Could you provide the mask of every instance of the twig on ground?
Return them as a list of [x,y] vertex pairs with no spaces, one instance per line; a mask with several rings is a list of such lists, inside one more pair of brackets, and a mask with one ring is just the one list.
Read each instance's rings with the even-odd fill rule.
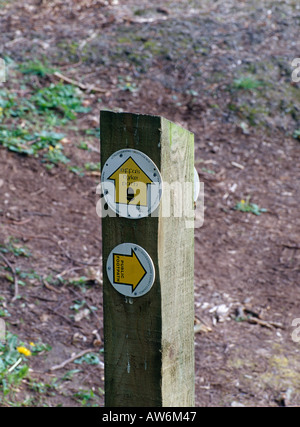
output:
[[29,297],[41,300],[41,301],[52,302],[58,303],[57,302],[57,300],[53,299],[51,299],[39,296],[40,295],[32,294],[27,294]]
[[83,267],[70,267],[72,268],[68,268],[62,272],[57,274],[55,277],[57,278],[61,278],[67,274],[73,271],[82,270],[85,268]]
[[54,72],[56,73],[53,73],[53,76],[68,83],[78,87],[83,90],[85,90],[103,93],[107,92],[107,90],[97,87],[93,85],[87,85],[75,80],[68,77],[58,72]]
[[30,218],[23,220],[19,221],[12,218],[9,218],[8,221],[14,225],[21,226],[19,225],[24,225],[32,221],[32,219]]
[[58,294],[61,294],[62,291],[61,290],[56,288],[53,286],[52,286],[48,283],[47,282],[44,278],[41,278],[41,281],[44,286],[49,290],[54,292]]
[[23,214],[33,216],[46,217],[52,217],[52,214],[44,213],[40,212],[28,211]]
[[[95,349],[89,348],[91,349],[84,350],[79,353],[76,355],[66,360],[60,364],[52,367],[50,369],[51,372],[64,368],[67,364],[72,363],[72,362],[88,353],[93,352],[95,352]],[[103,362],[99,362],[101,363],[101,367],[105,367],[104,366]]]
[[247,319],[249,323],[253,323],[258,324],[263,327],[265,327],[269,329],[273,329],[275,328],[280,329],[284,329],[284,326],[281,324],[276,322],[270,321],[266,321],[249,315]]
[[48,306],[47,308],[52,314],[53,312],[53,314],[58,316],[64,320],[69,324],[74,327],[81,328],[80,325],[73,324],[75,323],[70,319],[62,314],[54,310]]
[[300,250],[300,246],[295,245],[281,244],[283,245],[279,245],[277,246],[282,246],[289,249]]

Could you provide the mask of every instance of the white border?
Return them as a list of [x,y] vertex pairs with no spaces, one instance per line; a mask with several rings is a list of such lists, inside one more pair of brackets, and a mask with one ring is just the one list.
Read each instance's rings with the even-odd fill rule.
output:
[[[134,298],[143,296],[149,292],[152,287],[155,280],[155,268],[152,260],[149,254],[140,246],[133,243],[122,243],[114,248],[109,255],[107,260],[106,269],[109,280],[112,285],[116,291],[125,296]],[[115,254],[131,256],[133,250],[134,251],[138,259],[146,272],[145,276],[143,278],[137,286],[133,292],[131,285],[125,285],[114,282],[114,274],[113,255]]]
[[[101,178],[102,192],[106,202],[113,211],[122,217],[130,219],[140,219],[148,216],[158,208],[162,194],[162,180],[160,172],[154,162],[145,154],[140,151],[133,149],[123,149],[114,153],[106,161],[102,171]],[[153,184],[148,185],[147,194],[147,202],[148,206],[139,206],[127,204],[115,203],[115,189],[114,180],[109,180],[108,178],[119,169],[121,165],[127,161],[130,156],[144,173],[152,180]]]

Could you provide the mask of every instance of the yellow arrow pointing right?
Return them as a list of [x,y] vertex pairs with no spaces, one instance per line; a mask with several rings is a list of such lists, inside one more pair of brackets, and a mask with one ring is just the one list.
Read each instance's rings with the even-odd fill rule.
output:
[[131,255],[113,254],[114,282],[115,284],[126,285],[132,286],[132,290],[133,292],[147,273],[140,261],[133,250]]

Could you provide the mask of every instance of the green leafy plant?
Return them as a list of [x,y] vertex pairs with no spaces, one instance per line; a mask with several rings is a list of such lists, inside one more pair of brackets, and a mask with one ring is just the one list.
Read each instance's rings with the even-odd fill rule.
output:
[[0,297],[0,317],[3,318],[9,317],[11,316],[7,308],[6,300],[5,297],[1,296]]
[[88,290],[87,289],[88,286],[93,284],[93,281],[87,277],[86,276],[82,276],[82,277],[71,279],[68,282],[69,284],[74,286],[76,287],[80,287],[81,292],[84,293]]
[[59,142],[64,138],[64,134],[53,132],[43,131],[39,133],[31,133],[25,129],[18,129],[10,130],[3,127],[0,130],[0,143],[9,150],[19,154],[28,155],[39,157],[41,152],[43,153],[43,160],[50,168],[60,163],[65,164],[69,163],[70,161],[63,152],[63,147]]
[[[76,86],[61,83],[51,84],[47,87],[39,88],[32,88],[23,83],[20,87],[24,92],[24,96],[7,89],[0,88],[0,145],[11,151],[22,155],[33,156],[41,159],[47,169],[51,169],[60,164],[68,165],[68,170],[80,177],[84,176],[86,171],[94,171],[99,169],[97,164],[88,164],[84,166],[70,165],[70,160],[64,152],[64,147],[61,142],[65,135],[52,129],[64,125],[69,121],[75,119],[79,113],[87,113],[92,109],[82,105],[82,93]],[[19,64],[13,63],[13,69],[20,73],[37,75],[43,77],[56,71],[46,62],[35,60]],[[100,128],[86,130],[86,136],[99,138]],[[84,150],[89,150],[89,144],[83,141],[78,147]],[[18,256],[25,255],[20,252]],[[17,121],[21,117],[22,121]]]
[[79,391],[74,394],[74,396],[79,403],[83,406],[87,406],[85,405],[92,403],[90,402],[96,398],[96,396],[93,390],[89,390],[81,389]]
[[100,397],[99,396],[104,394],[104,390],[100,387],[98,387],[98,396],[95,392],[94,389],[79,389],[79,391],[74,394],[73,397],[83,406],[92,406],[97,407],[98,405],[97,403],[93,403],[93,401],[98,401],[96,400]]
[[33,355],[36,355],[47,352],[52,350],[52,347],[48,344],[46,344],[40,341],[36,342],[38,343],[31,343],[31,351]]
[[258,89],[258,88],[263,86],[264,84],[264,82],[258,80],[253,77],[247,76],[243,76],[239,78],[234,80],[233,85],[234,88],[236,89],[251,90]]
[[69,171],[73,173],[78,176],[83,177],[85,175],[84,172],[83,168],[82,168],[79,166],[73,165],[68,167]]
[[46,161],[53,164],[54,165],[58,165],[56,164],[61,163],[66,164],[70,162],[70,159],[67,158],[63,152],[63,148],[61,144],[57,144],[53,147],[51,144],[48,148],[48,150],[43,156]]
[[16,95],[8,92],[5,90],[0,90],[0,122],[5,117],[10,116],[13,108],[17,106],[16,99]]
[[38,90],[36,94],[32,96],[31,100],[37,107],[41,112],[46,112],[54,110],[58,113],[62,114],[66,119],[72,120],[76,119],[76,113],[86,113],[90,111],[90,108],[82,106],[81,93],[78,89],[71,85],[65,85],[60,83],[56,85],[52,84],[48,87]]
[[20,72],[24,74],[28,74],[37,75],[43,77],[47,75],[48,74],[52,74],[56,71],[55,70],[47,65],[38,60],[34,60],[21,64],[20,64],[19,68]]
[[70,381],[73,377],[75,375],[80,372],[82,371],[79,369],[75,369],[67,371],[61,379],[61,381]]
[[89,148],[88,149],[88,144],[86,142],[82,142],[78,145],[78,149],[79,148],[83,150],[88,150]]
[[36,109],[35,105],[26,98],[20,98],[14,93],[9,92],[5,90],[0,90],[0,123],[6,119],[10,117],[23,117],[30,112],[35,113]]
[[31,254],[29,250],[26,246],[21,246],[18,239],[16,239],[10,238],[8,243],[5,245],[0,245],[0,252],[5,253],[11,253],[15,256],[20,257],[18,256],[29,257],[31,256]]
[[53,132],[43,131],[39,133],[31,133],[26,129],[17,128],[17,129],[10,130],[4,127],[0,127],[0,144],[7,148],[11,151],[16,152],[20,154],[31,155],[37,156],[40,150],[49,149],[49,147],[55,147],[60,140],[64,138],[64,134]]
[[119,83],[118,84],[118,88],[123,91],[127,91],[133,93],[138,91],[139,90],[135,82],[133,82],[131,77],[129,76],[124,77],[122,76],[118,76]]
[[79,364],[86,363],[89,365],[97,365],[101,364],[101,362],[97,354],[93,353],[89,353],[74,361],[74,363]]
[[[18,266],[17,268],[16,266],[15,271],[17,278],[18,285],[22,286],[26,286],[26,285],[28,281],[32,282],[38,280],[40,281],[41,279],[37,272],[26,272],[22,271]],[[15,278],[9,273],[8,272],[5,276],[6,280],[7,280],[12,283],[16,282],[15,281]],[[5,267],[6,269],[8,268],[6,267]]]
[[250,199],[249,196],[246,200],[242,200],[236,204],[236,205],[234,209],[239,211],[241,212],[245,212],[252,213],[256,215],[260,215],[262,213],[267,212],[267,210],[263,208],[261,208],[256,204],[250,203]]
[[100,171],[101,169],[101,167],[100,162],[96,163],[95,163],[90,162],[85,164],[85,170],[90,171]]
[[[27,375],[29,368],[27,361],[27,357],[31,354],[29,350],[27,352],[25,351],[26,347],[20,346],[18,336],[8,333],[6,339],[5,343],[0,343],[0,391],[4,397],[11,393],[13,388],[18,385],[23,378]],[[0,395],[0,401],[2,400]]]
[[100,128],[94,128],[90,129],[87,129],[85,132],[86,135],[96,137],[99,139],[100,137]]
[[86,302],[85,300],[75,300],[73,305],[69,307],[71,308],[70,309],[75,311],[77,312],[82,308],[85,306]]
[[[33,270],[32,270],[29,272],[21,271],[20,268],[17,267],[16,269],[16,273],[18,277],[18,284],[25,287],[27,282],[31,282],[40,281],[41,279],[39,274]],[[11,281],[13,284],[14,279],[10,276],[8,277],[7,275],[7,279]]]
[[299,130],[295,130],[293,134],[293,138],[300,140],[300,128]]

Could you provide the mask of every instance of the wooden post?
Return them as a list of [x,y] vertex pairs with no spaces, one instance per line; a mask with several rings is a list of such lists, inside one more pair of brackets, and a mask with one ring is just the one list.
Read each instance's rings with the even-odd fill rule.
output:
[[[100,120],[101,148],[101,159],[102,169],[108,162],[109,158],[122,149],[138,150],[149,157],[160,172],[164,186],[160,203],[155,215],[135,219],[131,219],[115,215],[102,217],[103,291],[104,321],[105,377],[105,405],[111,407],[167,407],[194,406],[194,229],[185,227],[190,217],[171,213],[174,202],[174,183],[179,183],[184,192],[185,182],[194,183],[194,137],[192,133],[161,117],[103,111]],[[107,265],[111,250],[123,243],[132,243],[143,248],[152,260],[155,271],[155,282],[149,291],[142,296],[130,298],[119,293],[112,285],[108,276]],[[193,189],[187,201],[188,213],[193,211]]]

